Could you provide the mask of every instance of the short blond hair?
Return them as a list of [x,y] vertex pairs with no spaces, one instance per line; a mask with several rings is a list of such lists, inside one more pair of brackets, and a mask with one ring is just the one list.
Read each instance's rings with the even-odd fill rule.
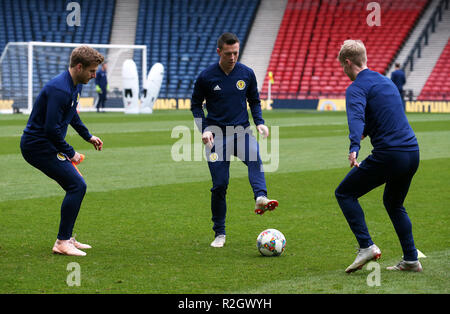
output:
[[70,58],[70,67],[72,68],[76,66],[77,64],[81,63],[83,67],[88,67],[94,64],[98,65],[103,63],[104,61],[104,56],[102,55],[96,50],[88,46],[84,45],[76,48],[72,51]]
[[342,64],[344,64],[346,59],[348,59],[354,64],[360,67],[366,65],[367,61],[367,55],[365,46],[361,40],[354,40],[348,39],[350,40],[345,40],[341,47],[338,57],[338,61]]

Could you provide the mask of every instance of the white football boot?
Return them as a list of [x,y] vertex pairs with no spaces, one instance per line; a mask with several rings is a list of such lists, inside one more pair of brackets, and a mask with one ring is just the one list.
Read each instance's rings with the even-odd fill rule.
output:
[[226,235],[220,234],[217,236],[216,236],[214,240],[211,244],[212,247],[218,247],[216,248],[223,247],[225,245],[226,239]]
[[349,266],[347,268],[345,271],[346,273],[350,273],[361,269],[367,263],[372,260],[378,260],[381,256],[381,250],[374,244],[373,244],[367,248],[359,249],[358,248],[358,253],[353,263]]
[[402,259],[397,265],[388,267],[385,269],[389,270],[406,271],[418,272],[422,272],[423,270],[421,263],[417,260],[418,261],[406,261]]
[[256,198],[255,205],[255,213],[259,215],[263,215],[267,210],[271,211],[275,209],[279,204],[277,200],[270,200],[265,196],[260,196]]
[[52,250],[54,254],[58,254],[72,256],[86,256],[86,253],[82,251],[75,247],[73,243],[69,240],[59,240],[57,239],[52,249]]
[[78,249],[88,249],[93,248],[90,245],[81,243],[77,241],[76,241],[75,237],[71,237],[70,240],[73,245]]

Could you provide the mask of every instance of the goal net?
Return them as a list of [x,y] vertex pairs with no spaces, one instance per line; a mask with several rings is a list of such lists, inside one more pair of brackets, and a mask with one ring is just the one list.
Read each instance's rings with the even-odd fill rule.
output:
[[[17,111],[27,113],[31,112],[32,106],[37,96],[45,84],[55,76],[68,69],[70,56],[73,49],[83,44],[39,42],[10,42],[5,47],[0,57],[0,113],[10,113]],[[133,59],[137,66],[141,90],[147,74],[147,47],[143,45],[124,45],[86,44],[104,54],[107,65],[107,76],[109,88],[107,95],[108,100],[105,105],[105,109],[111,111],[124,111],[122,97],[122,64],[127,59]],[[91,79],[88,84],[84,85],[79,107],[79,111],[88,111],[95,110],[95,106],[98,96],[95,86],[95,79]]]

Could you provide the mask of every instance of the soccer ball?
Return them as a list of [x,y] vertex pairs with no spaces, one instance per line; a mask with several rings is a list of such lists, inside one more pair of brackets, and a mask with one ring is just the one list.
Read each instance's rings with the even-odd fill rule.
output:
[[285,237],[279,230],[273,229],[267,229],[262,231],[257,238],[257,247],[260,253],[264,256],[278,256],[283,253],[285,249],[286,241]]

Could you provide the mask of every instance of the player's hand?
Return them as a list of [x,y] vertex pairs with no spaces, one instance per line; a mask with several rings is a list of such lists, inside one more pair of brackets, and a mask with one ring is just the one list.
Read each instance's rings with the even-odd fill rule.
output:
[[213,147],[214,143],[214,137],[212,132],[210,131],[205,131],[202,135],[202,141],[206,146],[207,144],[210,149]]
[[356,152],[352,152],[348,155],[348,159],[350,162],[350,166],[351,168],[354,167],[354,166],[359,167],[359,164],[356,159],[357,159],[356,154]]
[[82,155],[77,152],[75,152],[75,154],[71,159],[70,157],[70,161],[74,163],[74,164],[78,164],[80,163],[82,158],[81,156]]
[[263,135],[263,138],[267,138],[269,135],[269,131],[268,127],[263,124],[259,124],[261,125],[256,126],[257,129],[260,134]]
[[100,138],[96,137],[97,136],[92,136],[89,140],[90,143],[93,144],[95,149],[99,151],[103,150],[102,149],[103,143]]

